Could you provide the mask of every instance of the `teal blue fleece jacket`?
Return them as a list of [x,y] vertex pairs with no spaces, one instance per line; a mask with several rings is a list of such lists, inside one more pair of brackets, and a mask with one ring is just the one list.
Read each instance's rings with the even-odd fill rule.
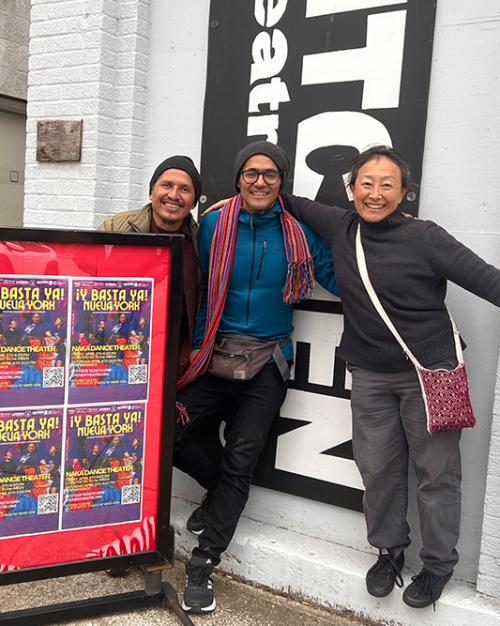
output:
[[[267,340],[273,340],[289,336],[293,330],[292,320],[293,306],[283,303],[282,290],[286,280],[287,266],[280,216],[281,206],[277,203],[268,211],[251,214],[242,209],[239,216],[235,259],[223,315],[218,329],[219,333],[245,335]],[[203,296],[194,334],[194,347],[200,347],[205,334],[209,256],[211,243],[220,211],[213,211],[201,220],[198,235],[200,262],[203,278]],[[326,290],[338,295],[333,263],[329,246],[305,225],[301,224],[307,239],[314,262],[315,278]],[[293,360],[293,349],[290,341],[282,350],[288,361]]]

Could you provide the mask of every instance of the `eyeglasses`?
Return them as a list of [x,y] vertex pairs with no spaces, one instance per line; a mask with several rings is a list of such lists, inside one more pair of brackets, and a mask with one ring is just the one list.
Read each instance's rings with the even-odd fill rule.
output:
[[254,169],[248,169],[241,171],[241,176],[244,182],[248,184],[252,184],[256,182],[261,174],[266,184],[273,185],[282,177],[279,171],[271,169],[262,170]]

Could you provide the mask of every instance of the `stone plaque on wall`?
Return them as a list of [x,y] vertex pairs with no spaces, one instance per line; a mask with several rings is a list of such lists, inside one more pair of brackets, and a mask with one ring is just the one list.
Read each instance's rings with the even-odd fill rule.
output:
[[82,127],[82,120],[43,120],[37,122],[37,140],[36,157],[37,161],[51,162],[76,161],[81,161]]

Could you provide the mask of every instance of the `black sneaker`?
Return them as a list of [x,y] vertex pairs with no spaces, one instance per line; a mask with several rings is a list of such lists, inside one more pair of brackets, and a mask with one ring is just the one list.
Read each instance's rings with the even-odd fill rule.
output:
[[132,570],[132,566],[127,566],[129,567],[119,568],[113,568],[105,571],[106,574],[111,577],[124,577],[128,576],[131,572]]
[[211,573],[213,572],[214,566],[211,560],[198,557],[192,557],[190,562],[186,566],[186,584],[183,599],[181,604],[184,611],[192,613],[205,613],[213,611],[216,606],[212,585]]
[[212,495],[207,492],[203,497],[200,506],[195,509],[186,522],[186,529],[196,535],[200,535],[205,529],[207,522],[208,509],[212,498]]
[[438,575],[431,572],[424,567],[417,575],[412,577],[412,581],[405,590],[403,594],[403,601],[412,608],[424,608],[432,604],[435,610],[434,602],[440,597],[445,586],[451,577],[453,572],[443,575]]
[[404,551],[395,559],[392,553],[384,554],[379,549],[379,556],[376,563],[369,569],[366,575],[366,585],[368,593],[376,597],[386,597],[393,589],[395,584],[399,587],[403,587],[403,580],[401,575],[401,571],[404,565]]

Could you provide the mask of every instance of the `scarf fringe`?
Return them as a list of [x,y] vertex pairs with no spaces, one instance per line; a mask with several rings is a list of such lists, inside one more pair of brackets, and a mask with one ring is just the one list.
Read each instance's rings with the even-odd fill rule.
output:
[[289,264],[287,274],[286,281],[282,291],[283,295],[283,301],[287,304],[295,304],[310,297],[312,293],[314,285],[314,264],[311,258],[297,263]]
[[285,208],[281,195],[277,197],[283,212],[280,215],[283,232],[285,249],[288,266],[286,280],[283,289],[283,301],[287,304],[295,304],[310,297],[314,286],[314,263],[304,231],[299,223]]
[[178,423],[182,426],[185,426],[190,420],[187,410],[185,406],[182,402],[177,401],[176,404],[177,415],[177,419]]

